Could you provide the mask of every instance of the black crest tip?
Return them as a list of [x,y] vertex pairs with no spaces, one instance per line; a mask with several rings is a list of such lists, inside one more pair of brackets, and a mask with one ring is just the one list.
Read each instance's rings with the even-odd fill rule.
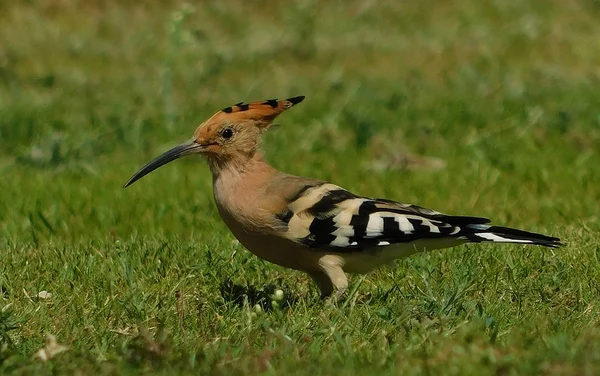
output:
[[287,99],[285,99],[293,104],[291,105],[295,105],[301,102],[305,99],[305,96],[295,96],[297,97],[292,97]]

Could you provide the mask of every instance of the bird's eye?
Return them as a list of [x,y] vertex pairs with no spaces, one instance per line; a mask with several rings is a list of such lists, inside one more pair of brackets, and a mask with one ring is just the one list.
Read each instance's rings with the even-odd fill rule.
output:
[[231,128],[225,128],[222,132],[221,134],[224,139],[230,139],[233,135],[234,132],[233,131]]

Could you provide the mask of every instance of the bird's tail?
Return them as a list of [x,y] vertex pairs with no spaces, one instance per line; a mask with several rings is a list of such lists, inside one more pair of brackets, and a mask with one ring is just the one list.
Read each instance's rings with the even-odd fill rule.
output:
[[464,231],[461,235],[472,242],[488,242],[511,243],[532,244],[555,248],[563,245],[558,238],[521,230],[506,227],[485,225],[481,224],[471,224],[466,226],[467,231]]

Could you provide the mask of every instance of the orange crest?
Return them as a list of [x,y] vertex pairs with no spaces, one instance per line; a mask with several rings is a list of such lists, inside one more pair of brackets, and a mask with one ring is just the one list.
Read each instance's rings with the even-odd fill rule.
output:
[[252,102],[247,104],[241,102],[229,107],[224,108],[215,114],[208,120],[215,121],[226,120],[233,123],[246,120],[252,120],[268,124],[276,118],[279,114],[304,100],[305,96],[298,96],[279,101],[276,99]]

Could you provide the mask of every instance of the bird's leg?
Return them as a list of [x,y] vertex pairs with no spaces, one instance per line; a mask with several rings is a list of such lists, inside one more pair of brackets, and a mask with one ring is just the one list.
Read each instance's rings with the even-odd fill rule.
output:
[[309,275],[317,285],[321,293],[321,298],[324,299],[328,298],[333,293],[334,287],[332,282],[328,275],[321,271],[312,271],[308,273]]
[[319,264],[322,270],[332,284],[336,291],[333,295],[333,299],[336,300],[342,296],[347,289],[348,285],[348,281],[346,276],[342,268],[343,263],[343,259],[337,256],[328,255],[323,257],[319,260]]
[[336,290],[334,294],[333,295],[333,299],[337,300],[341,298],[347,290],[348,282],[346,277],[344,273],[344,280],[342,285],[338,286],[336,286]]

